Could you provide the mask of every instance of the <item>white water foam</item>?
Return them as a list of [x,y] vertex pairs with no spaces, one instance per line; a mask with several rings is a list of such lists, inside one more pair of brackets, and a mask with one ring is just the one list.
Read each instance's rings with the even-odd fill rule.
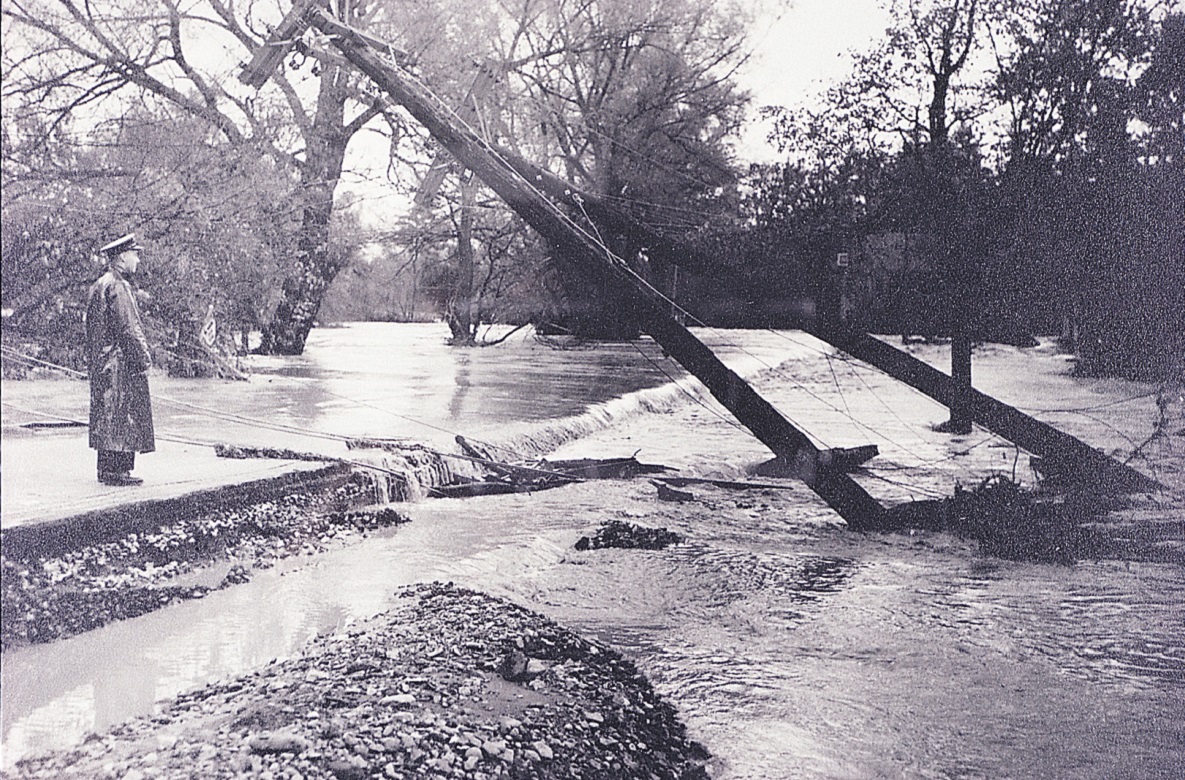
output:
[[528,426],[526,430],[515,431],[490,443],[500,449],[510,451],[523,458],[538,457],[551,453],[563,445],[646,414],[661,414],[668,413],[692,403],[704,403],[710,399],[710,391],[701,383],[691,378],[656,387],[633,392],[606,402],[594,405],[579,414]]

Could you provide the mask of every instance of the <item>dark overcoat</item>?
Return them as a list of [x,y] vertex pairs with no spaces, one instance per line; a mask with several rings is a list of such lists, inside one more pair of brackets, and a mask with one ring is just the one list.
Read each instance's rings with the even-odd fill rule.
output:
[[153,419],[147,373],[151,360],[137,304],[129,283],[117,270],[110,269],[90,287],[86,316],[87,350],[90,385],[89,445],[94,449],[145,453],[155,450]]

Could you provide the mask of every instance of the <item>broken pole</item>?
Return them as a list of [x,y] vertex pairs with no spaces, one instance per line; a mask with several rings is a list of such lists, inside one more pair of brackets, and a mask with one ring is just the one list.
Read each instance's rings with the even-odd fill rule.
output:
[[609,254],[606,249],[473,132],[456,121],[440,101],[415,80],[381,58],[365,38],[355,36],[352,29],[318,9],[307,16],[310,24],[328,37],[345,57],[419,121],[456,159],[476,174],[534,229],[554,245],[587,262],[601,282],[636,305],[642,316],[643,328],[688,371],[697,377],[728,410],[774,453],[794,465],[796,475],[855,529],[875,528],[886,513],[881,504],[847,474],[824,465],[814,444],[683,326],[668,315],[668,302],[618,258]]
[[273,30],[263,45],[254,52],[251,61],[244,66],[240,73],[240,80],[245,84],[257,89],[263,86],[277,69],[286,54],[308,27],[306,16],[314,0],[296,0],[293,6]]

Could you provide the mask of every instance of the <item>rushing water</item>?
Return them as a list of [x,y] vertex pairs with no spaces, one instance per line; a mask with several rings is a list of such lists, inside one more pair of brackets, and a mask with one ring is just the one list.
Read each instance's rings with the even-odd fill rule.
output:
[[[980,556],[971,543],[944,535],[859,535],[846,531],[812,495],[800,487],[740,492],[696,487],[694,504],[658,503],[648,482],[585,483],[533,495],[428,501],[406,507],[414,521],[346,549],[285,563],[239,586],[61,642],[5,653],[3,667],[4,762],[103,729],[184,689],[298,652],[308,638],[381,611],[398,584],[442,578],[511,598],[611,644],[634,658],[714,754],[719,776],[734,778],[1179,778],[1185,775],[1185,580],[1179,567],[1117,561],[1084,562],[1071,567],[1008,562]],[[736,476],[767,455],[709,407],[688,401],[694,383],[671,387],[660,352],[651,344],[559,353],[522,339],[505,350],[443,351],[436,330],[374,325],[316,332],[304,358],[268,361],[251,384],[269,400],[245,394],[242,383],[205,389],[252,417],[274,402],[285,419],[322,430],[414,437],[458,431],[487,438],[568,441],[561,454],[631,455],[701,473]],[[883,495],[938,489],[1018,465],[1015,452],[983,436],[953,441],[926,428],[942,411],[870,374],[834,363],[796,335],[709,334],[743,373],[788,359],[781,372],[759,376],[758,388],[829,444],[861,443],[878,430],[891,483],[873,482]],[[1050,356],[985,355],[981,383],[1004,389],[1043,370],[1050,385],[1048,408],[1094,406],[1137,395],[1146,388],[1069,380]],[[688,541],[664,551],[573,551],[573,541],[610,517],[671,528]],[[1152,413],[1148,401],[1138,413],[1119,403],[1103,425],[1079,424],[1109,445],[1117,428],[1133,439],[1145,434],[1133,420]],[[852,424],[838,409],[859,412],[867,427]]]

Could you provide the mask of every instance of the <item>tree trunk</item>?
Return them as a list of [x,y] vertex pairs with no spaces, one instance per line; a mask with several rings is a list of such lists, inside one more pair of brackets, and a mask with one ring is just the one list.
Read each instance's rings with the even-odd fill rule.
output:
[[297,355],[302,353],[326,291],[341,269],[343,264],[330,253],[330,228],[335,190],[339,180],[349,135],[344,129],[345,92],[343,88],[347,73],[337,64],[324,63],[316,112],[311,131],[306,140],[306,159],[301,171],[301,190],[304,194],[301,226],[297,241],[293,273],[283,282],[281,299],[271,321],[263,331],[260,352],[267,354]]
[[475,254],[473,244],[473,230],[475,218],[475,204],[478,179],[467,171],[461,182],[461,200],[458,230],[457,262],[458,267],[456,284],[448,303],[446,316],[452,335],[452,346],[472,346],[475,342],[478,323],[473,321],[474,302]]
[[936,73],[934,77],[934,89],[928,113],[928,123],[931,143],[938,146],[944,146],[948,139],[947,113],[946,109],[947,97],[950,86],[950,75],[945,73]]

